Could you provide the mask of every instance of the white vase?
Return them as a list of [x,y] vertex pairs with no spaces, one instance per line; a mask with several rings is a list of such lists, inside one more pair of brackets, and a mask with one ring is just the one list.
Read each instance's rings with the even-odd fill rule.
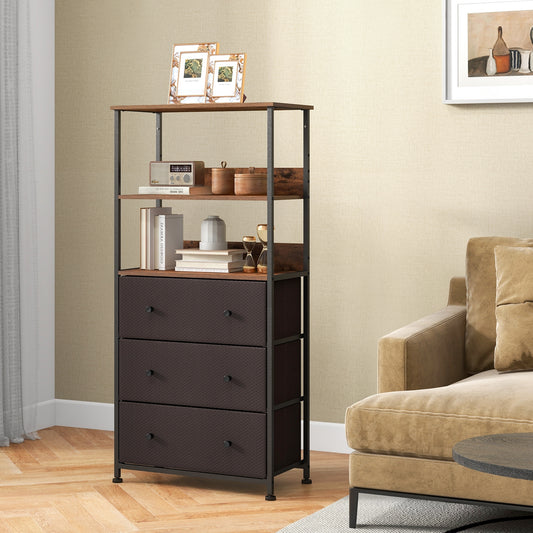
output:
[[493,50],[491,47],[489,50],[489,55],[487,60],[486,69],[486,73],[489,77],[496,74],[496,64],[495,60],[493,56]]
[[212,215],[203,220],[201,224],[201,240],[199,246],[200,250],[220,250],[227,249],[226,232],[226,226],[224,221],[218,216],[214,216]]

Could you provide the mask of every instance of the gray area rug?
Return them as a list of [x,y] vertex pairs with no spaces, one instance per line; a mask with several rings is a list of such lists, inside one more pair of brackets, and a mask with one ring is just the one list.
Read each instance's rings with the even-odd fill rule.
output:
[[[376,533],[415,532],[419,533],[432,532],[444,533],[468,525],[499,518],[527,516],[527,513],[507,511],[492,507],[435,502],[429,501],[360,494],[359,500],[357,529],[349,529],[348,524],[348,496],[309,516],[302,519],[282,529],[277,533],[353,533],[360,531]],[[533,513],[529,519],[481,525],[467,529],[464,531],[479,533],[533,533]]]

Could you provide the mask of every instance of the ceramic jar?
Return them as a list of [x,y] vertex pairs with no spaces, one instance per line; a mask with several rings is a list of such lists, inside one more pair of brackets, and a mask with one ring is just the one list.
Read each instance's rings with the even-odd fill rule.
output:
[[199,244],[200,250],[220,250],[227,249],[226,232],[226,226],[224,221],[219,216],[211,215],[202,221],[201,228],[201,240]]

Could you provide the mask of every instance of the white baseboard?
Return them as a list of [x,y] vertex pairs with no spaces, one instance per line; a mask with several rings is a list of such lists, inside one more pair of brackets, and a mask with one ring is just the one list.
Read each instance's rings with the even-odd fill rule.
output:
[[[106,430],[114,430],[114,404],[56,399],[38,405],[42,410],[42,416],[39,416],[39,429],[55,425],[62,426]],[[312,421],[310,425],[310,450],[337,453],[348,453],[352,451],[346,444],[344,424]],[[47,425],[42,424],[47,421]]]
[[114,404],[56,399],[56,425],[62,426],[104,430],[114,430]]
[[23,414],[25,429],[30,432],[50,427],[56,424],[56,399],[52,399],[46,401],[40,402],[35,406],[24,407]]
[[336,453],[343,453],[348,454],[354,451],[346,444],[345,425],[340,423],[334,423],[315,421],[310,421],[310,449],[316,451],[320,451]]

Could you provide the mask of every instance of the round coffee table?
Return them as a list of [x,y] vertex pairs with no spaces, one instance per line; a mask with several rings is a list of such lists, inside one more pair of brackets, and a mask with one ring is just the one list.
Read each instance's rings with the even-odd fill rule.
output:
[[460,442],[455,445],[452,452],[454,461],[466,467],[483,472],[502,476],[529,480],[533,480],[533,433],[514,433],[510,434],[501,434],[487,435],[471,438]]
[[[520,479],[533,480],[533,433],[513,433],[511,434],[495,434],[476,437],[464,440],[456,444],[453,448],[452,454],[455,462],[468,468],[491,474]],[[527,516],[518,516],[489,520],[472,524],[451,530],[447,533],[454,533],[475,527],[501,522],[533,519],[533,515]]]

